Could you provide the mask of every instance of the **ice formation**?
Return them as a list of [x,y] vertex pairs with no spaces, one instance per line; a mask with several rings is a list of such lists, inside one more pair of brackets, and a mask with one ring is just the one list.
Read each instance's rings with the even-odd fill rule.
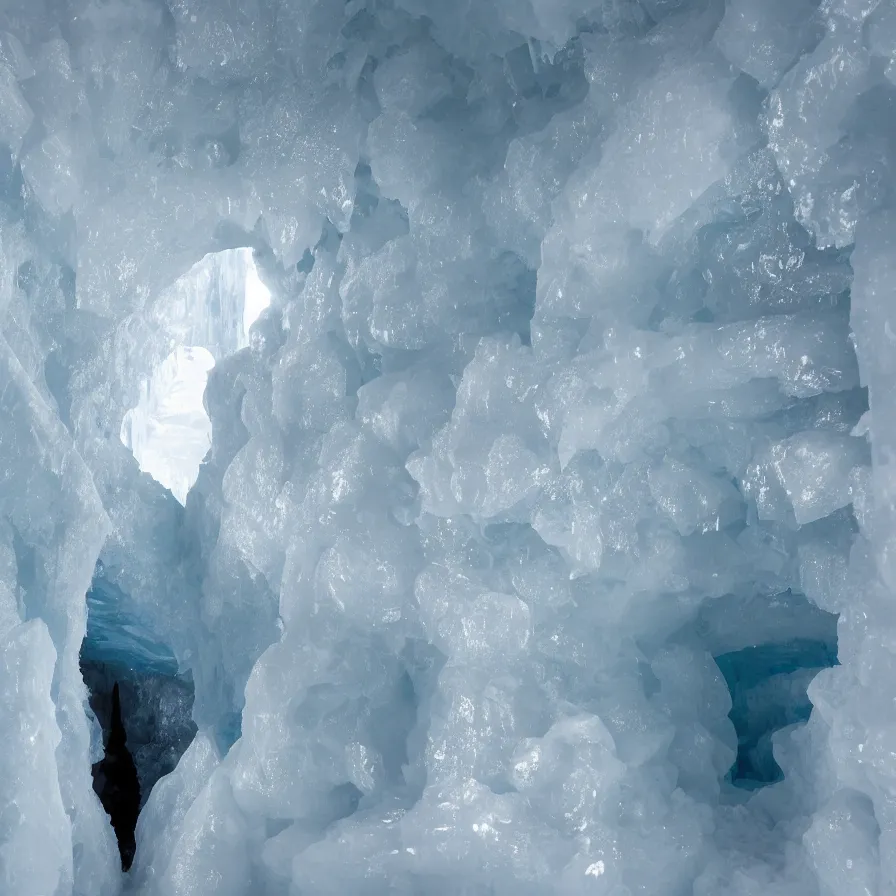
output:
[[[0,13],[0,609],[0,896],[850,896],[896,895],[896,267],[896,0],[2,0]],[[122,874],[113,831],[92,787],[91,767],[103,754],[104,697],[115,680],[143,794],[133,869]],[[203,396],[211,444],[186,425],[164,450],[174,494],[141,470],[119,434],[139,453],[171,409],[163,395],[178,346],[207,350],[214,361]],[[203,278],[232,249],[254,264],[271,300],[246,333],[244,280]]]

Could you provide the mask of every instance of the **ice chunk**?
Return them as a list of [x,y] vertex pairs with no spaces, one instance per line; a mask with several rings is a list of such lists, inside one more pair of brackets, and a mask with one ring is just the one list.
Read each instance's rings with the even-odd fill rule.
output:
[[[213,239],[216,228],[228,224],[234,227],[248,229],[258,220],[259,208],[256,200],[250,199],[244,185],[234,185],[232,172],[211,172],[207,177],[215,187],[178,167],[172,177],[160,182],[155,192],[144,196],[132,174],[104,172],[116,181],[114,190],[102,190],[81,201],[76,211],[78,238],[76,285],[78,307],[85,311],[108,316],[121,305],[123,295],[128,308],[142,307],[162,292],[214,248]],[[174,239],[173,222],[183,226],[190,239]]]
[[679,768],[679,786],[688,793],[711,793],[719,786],[719,778],[729,771],[737,753],[737,736],[730,719],[731,701],[728,689],[718,666],[708,653],[687,650],[680,647],[664,649],[650,664],[662,687],[654,699],[667,714],[676,719],[677,732],[669,750],[669,757]]
[[8,147],[13,159],[17,159],[24,138],[31,126],[34,117],[32,111],[24,97],[9,64],[0,59],[0,141]]
[[754,78],[765,88],[773,87],[801,53],[808,49],[814,37],[820,36],[821,22],[816,15],[816,4],[811,0],[797,0],[783,5],[769,0],[737,0],[726,5],[725,14],[713,39],[729,61]]
[[[92,790],[89,767],[90,731],[84,710],[85,690],[78,666],[78,654],[86,629],[86,593],[95,560],[110,528],[90,472],[72,440],[71,434],[31,381],[7,342],[0,336],[0,410],[6,423],[0,433],[0,458],[4,471],[4,486],[0,493],[0,512],[15,530],[17,585],[23,614],[32,621],[27,638],[42,638],[32,632],[44,626],[55,650],[55,665],[38,639],[35,651],[50,667],[34,672],[34,686],[39,688],[40,674],[53,681],[51,717],[62,737],[51,748],[56,768],[34,769],[34,775],[54,778],[66,815],[60,820],[52,807],[45,806],[46,820],[67,843],[56,843],[57,858],[47,866],[61,888],[80,887],[106,896],[114,891],[113,842],[109,825]],[[34,753],[30,735],[6,752],[6,762],[27,762]],[[19,496],[25,494],[44,503],[47,512],[34,516]],[[16,660],[3,680],[13,683],[11,698],[17,700],[15,686],[23,661]],[[0,781],[16,781],[16,773],[11,769]],[[26,708],[18,705],[12,712],[17,718]],[[56,484],[55,498],[49,499],[48,490]],[[73,843],[82,844],[77,851],[70,848]]]
[[418,44],[404,52],[391,57],[378,67],[374,76],[374,82],[381,105],[384,109],[397,110],[416,117],[441,100],[449,97],[452,91],[451,82],[444,69],[440,70],[435,63],[443,62],[439,46],[434,43],[430,45]]
[[638,523],[650,499],[645,468],[635,464],[624,467],[595,464],[593,456],[580,455],[581,460],[573,463],[559,476],[553,478],[546,486],[533,515],[532,526],[546,543],[562,548],[572,562],[575,570],[599,569],[607,554],[630,554],[636,552],[639,539],[637,531]]
[[[170,865],[173,852],[183,831],[183,825],[188,811],[218,765],[219,759],[215,748],[207,736],[200,734],[195,738],[181,758],[175,771],[162,780],[152,791],[138,821],[137,839],[140,844],[131,874],[137,882],[148,886],[150,881],[158,881],[159,877]],[[151,887],[149,892],[159,892],[157,883],[154,891]]]
[[[297,265],[306,250],[315,245],[326,219],[345,230],[352,214],[354,173],[359,160],[362,123],[356,109],[328,102],[326,96],[314,97],[291,88],[269,97],[260,94],[244,98],[241,138],[245,146],[237,163],[254,196],[261,202],[270,243],[286,266]],[[233,7],[234,15],[243,15]]]
[[896,274],[896,255],[893,238],[894,218],[890,213],[870,218],[858,235],[853,264],[856,274],[853,290],[854,297],[851,310],[851,322],[858,348],[863,382],[869,389],[874,423],[871,447],[873,466],[874,512],[871,530],[887,561],[881,568],[888,581],[896,582],[896,569],[892,568],[892,551],[885,548],[891,541],[891,523],[896,513],[896,494],[891,470],[895,435],[888,421],[889,408],[892,402],[889,384],[896,373],[890,350],[896,331],[896,321],[892,321],[887,300],[889,278]]
[[186,813],[180,838],[173,844],[169,866],[162,874],[159,890],[177,896],[186,896],[209,887],[226,896],[239,896],[246,891],[249,881],[249,867],[246,848],[247,830],[225,778],[213,774],[209,782],[196,798]]
[[292,825],[266,843],[264,859],[274,878],[284,882],[295,881],[296,886],[312,887],[317,893],[335,896],[348,890],[366,896],[410,878],[408,864],[415,862],[413,847],[403,847],[399,822],[408,809],[402,800],[393,800],[377,811],[359,811],[363,819],[356,816],[334,824],[323,839],[316,839],[314,833],[301,825]]
[[79,198],[81,174],[78,170],[78,161],[72,147],[72,138],[65,134],[57,133],[43,141],[32,151],[26,154],[21,162],[23,175],[41,204],[51,215],[58,216],[70,210]]
[[741,498],[736,488],[732,483],[693,469],[673,459],[669,459],[660,466],[654,467],[649,474],[651,492],[656,502],[671,517],[681,535],[689,535],[699,527],[703,529],[724,528],[739,515]]
[[544,727],[546,706],[543,701],[532,697],[530,681],[496,668],[484,669],[480,663],[469,667],[460,662],[451,662],[439,674],[439,696],[432,706],[432,713],[424,755],[433,770],[428,779],[430,783],[462,780],[471,776],[498,791],[507,790],[510,785],[509,772],[513,753],[521,738]]
[[704,232],[706,240],[705,267],[700,271],[706,286],[705,304],[719,321],[744,318],[747,307],[755,308],[757,315],[833,307],[848,287],[851,274],[844,258],[821,252],[813,246],[811,239],[794,219],[792,202],[766,151],[755,156],[755,188],[742,198],[743,211],[728,227],[708,226]]
[[415,587],[421,618],[433,641],[458,664],[480,666],[493,666],[512,662],[527,648],[531,632],[530,609],[517,596],[495,593],[482,593],[470,582],[443,569],[430,569],[421,574]]
[[[434,437],[431,453],[415,453],[408,461],[408,471],[420,483],[425,509],[446,516],[459,509],[485,516],[494,516],[511,508],[537,490],[548,471],[544,460],[545,444],[532,399],[542,377],[530,351],[516,341],[482,340],[477,349],[475,359],[466,367],[451,422]],[[487,443],[487,459],[483,464],[478,450]],[[503,434],[512,427],[516,434],[512,439]]]
[[486,472],[486,492],[482,502],[482,514],[486,517],[496,516],[510,509],[535,492],[547,477],[549,470],[536,454],[528,449],[517,436],[499,436],[489,449]]
[[[641,232],[648,245],[655,246],[670,227],[710,185],[724,176],[730,166],[725,145],[731,140],[733,123],[725,94],[731,79],[708,64],[695,63],[685,68],[662,72],[645,85],[619,119],[615,133],[605,142],[599,165],[583,165],[567,186],[555,210],[555,222],[544,243],[542,268],[539,272],[539,307],[544,313],[586,316],[594,309],[594,298],[612,284],[618,284],[630,245],[630,231]],[[570,259],[594,285],[589,289],[568,284]]]
[[387,523],[383,523],[361,535],[337,537],[336,543],[324,551],[314,572],[320,593],[327,596],[341,612],[354,619],[364,619],[367,625],[375,627],[397,622],[402,617],[407,597],[413,587],[413,571],[419,562],[413,542],[409,540],[401,527]]
[[42,621],[35,619],[4,634],[0,654],[0,714],[7,722],[9,739],[0,764],[0,803],[3,820],[0,824],[0,878],[4,891],[14,896],[36,896],[72,886],[71,823],[64,809],[55,754],[61,739],[50,691],[56,655],[48,630]]
[[858,373],[855,356],[840,314],[819,315],[803,313],[794,315],[780,315],[715,328],[695,327],[677,340],[675,361],[666,368],[666,381],[681,385],[702,380],[730,387],[758,378],[777,378],[785,394],[805,398],[824,392],[844,391],[858,386]]
[[21,41],[17,36],[9,31],[2,31],[0,35],[0,60],[7,65],[12,74],[17,80],[21,81],[31,77],[35,74],[35,70]]
[[413,450],[426,443],[434,432],[447,421],[455,396],[450,380],[442,373],[425,369],[408,376],[396,375],[379,377],[358,389],[358,418],[384,441],[392,447],[400,457],[406,457]]
[[769,143],[785,182],[795,199],[798,220],[816,235],[819,245],[847,246],[852,240],[854,226],[847,229],[845,234],[828,237],[817,221],[817,205],[823,194],[819,196],[819,176],[829,157],[829,153],[843,135],[842,124],[847,112],[859,95],[871,85],[870,59],[858,36],[847,29],[829,32],[813,53],[804,57],[787,73],[771,96],[768,118]]
[[842,790],[814,818],[811,826],[803,836],[803,840],[825,890],[831,893],[845,892],[851,888],[873,892],[879,888],[879,829],[870,801],[862,794]]
[[659,21],[665,17],[684,10],[685,6],[684,0],[643,0],[643,5],[655,21]]
[[263,55],[270,45],[270,33],[266,18],[260,14],[260,3],[238,6],[234,4],[212,5],[202,0],[175,0],[170,4],[177,28],[177,52],[179,64],[185,68],[195,69],[200,75],[211,80],[222,78],[246,76],[263,61]]
[[793,506],[796,522],[801,525],[814,521],[849,503],[851,496],[851,475],[856,467],[865,462],[865,446],[851,438],[816,432],[795,436],[772,448],[772,462],[776,473]]
[[829,27],[836,28],[839,23],[837,19],[842,19],[848,24],[861,23],[881,5],[881,0],[826,0],[822,6],[823,11],[829,16]]
[[896,83],[896,11],[892,4],[883,3],[879,5],[869,20],[869,44],[873,54],[888,59],[888,64],[886,70],[886,76],[891,83]]
[[[513,793],[498,794],[470,779],[427,788],[418,804],[400,820],[403,844],[414,869],[425,869],[432,879],[444,881],[443,886],[450,886],[456,875],[457,862],[465,862],[469,869],[468,878],[485,888],[503,880],[527,881],[543,879],[559,867],[568,853],[559,838],[530,816],[521,798]],[[543,844],[538,851],[531,849],[535,842]]]
[[579,716],[562,720],[556,724],[540,739],[522,741],[513,759],[513,783],[530,803],[553,824],[569,831],[586,832],[593,823],[601,803],[607,796],[607,792],[622,775],[624,767],[615,756],[615,747],[612,737],[598,717]]

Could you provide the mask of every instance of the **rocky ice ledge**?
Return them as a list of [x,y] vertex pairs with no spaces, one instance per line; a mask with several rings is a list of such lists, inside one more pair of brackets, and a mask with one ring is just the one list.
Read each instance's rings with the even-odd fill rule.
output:
[[[0,766],[0,889],[9,894],[291,894],[399,893],[886,894],[894,889],[892,433],[893,123],[896,17],[892,0],[553,2],[470,3],[289,1],[6,2],[0,12],[0,471],[0,717],[8,734]],[[140,818],[135,868],[123,883],[111,829],[91,789],[90,768],[103,750],[79,666],[91,592],[94,623],[84,651],[111,643],[140,679],[163,668],[192,682],[196,736],[172,773],[155,786]],[[205,396],[213,443],[184,507],[140,470],[117,436],[142,387],[174,346],[219,344]],[[236,306],[172,304],[170,286],[207,253],[250,246],[273,301],[235,354]]]

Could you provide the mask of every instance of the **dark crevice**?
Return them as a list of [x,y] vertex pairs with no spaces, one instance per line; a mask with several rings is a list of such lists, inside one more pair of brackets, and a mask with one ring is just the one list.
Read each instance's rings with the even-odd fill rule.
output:
[[109,817],[117,838],[123,871],[129,870],[136,850],[135,832],[141,804],[141,791],[135,762],[127,745],[127,735],[122,719],[119,685],[117,681],[112,688],[108,735],[105,739],[105,753],[103,759],[92,767],[94,789]]
[[82,675],[88,688],[90,707],[102,730],[103,756],[92,768],[93,786],[109,818],[117,839],[123,870],[129,870],[135,854],[135,830],[139,814],[158,780],[172,771],[195,735],[196,727],[192,720],[193,689],[191,683],[180,678],[149,669],[139,671],[115,661],[104,661],[90,656],[91,643],[85,642],[81,662]]
[[835,637],[832,641],[794,639],[784,643],[760,644],[717,656],[716,661],[727,683],[732,699],[732,708],[729,715],[738,737],[737,757],[729,773],[729,779],[734,786],[750,790],[780,781],[784,776],[774,757],[772,738],[775,732],[789,726],[807,722],[813,707],[806,690],[818,671],[837,665],[837,645]]

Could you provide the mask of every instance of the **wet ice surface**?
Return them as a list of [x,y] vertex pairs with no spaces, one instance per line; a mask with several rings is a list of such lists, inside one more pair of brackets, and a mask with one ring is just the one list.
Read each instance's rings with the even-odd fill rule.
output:
[[[114,896],[425,894],[668,896],[884,896],[896,890],[896,686],[894,408],[896,9],[892,0],[532,0],[447,4],[426,0],[76,0],[7,0],[0,15],[0,718],[8,737],[0,761],[0,891],[11,896]],[[127,670],[133,705],[122,708],[146,791],[131,875],[121,878],[114,836],[90,782],[103,734],[87,705]],[[246,295],[253,264],[271,304]]]

